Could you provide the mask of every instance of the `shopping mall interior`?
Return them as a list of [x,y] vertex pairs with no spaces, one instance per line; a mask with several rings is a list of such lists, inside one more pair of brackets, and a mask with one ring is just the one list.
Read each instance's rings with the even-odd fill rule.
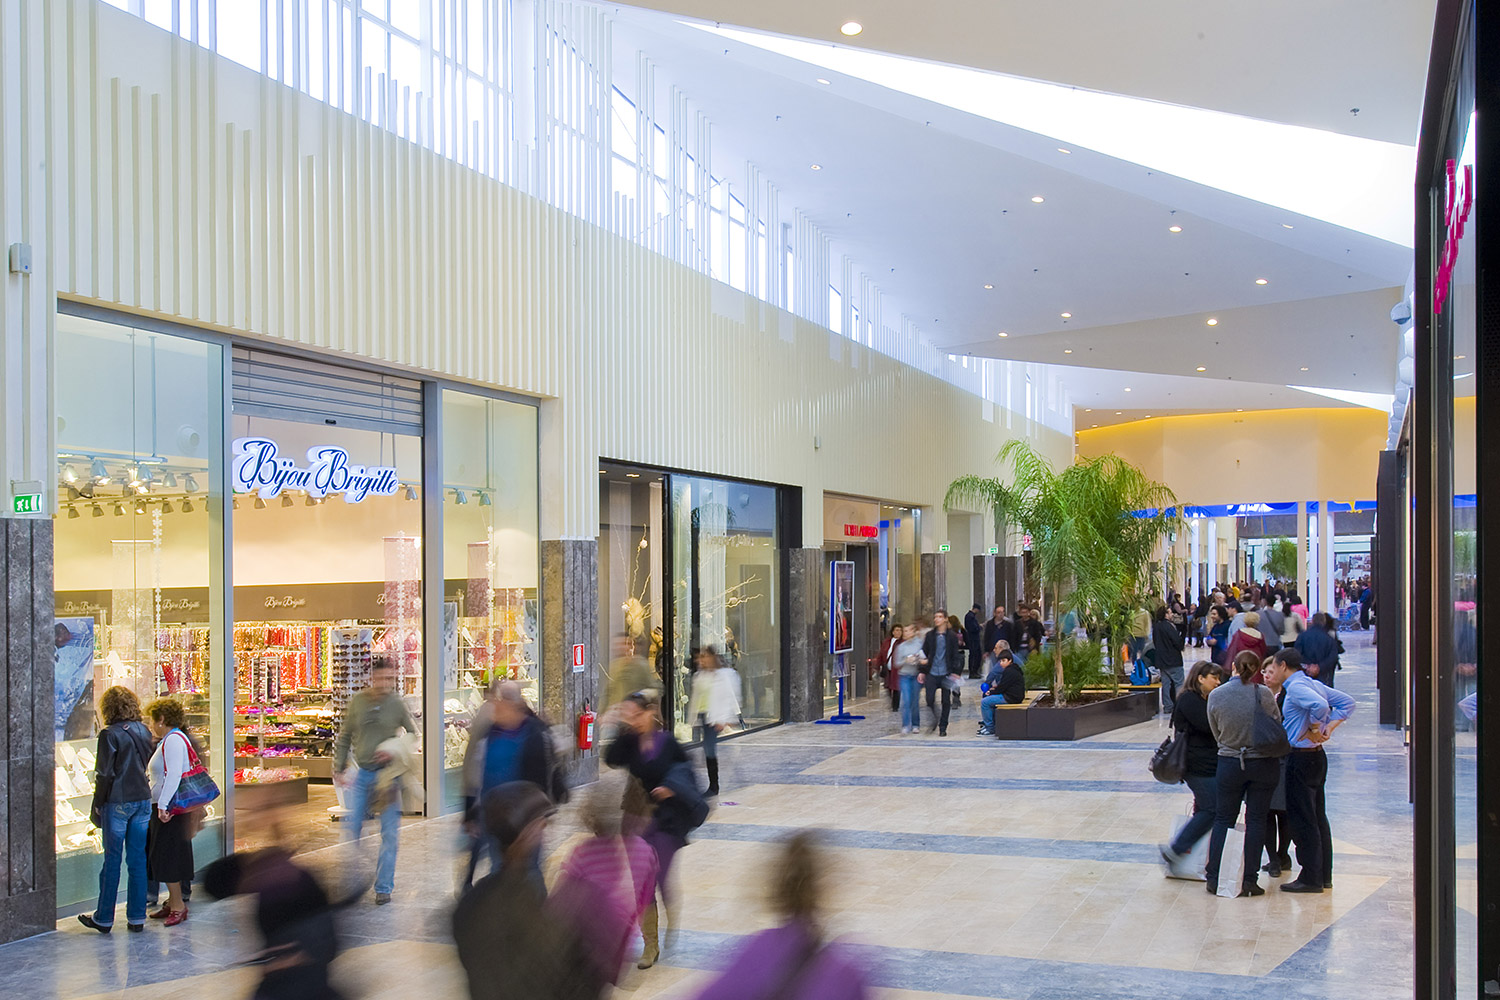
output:
[[1500,859],[1500,737],[1488,735],[1484,643],[1500,639],[1481,581],[1500,548],[1482,498],[1500,389],[1500,264],[1486,270],[1481,175],[1500,153],[1500,8],[1477,0],[1252,4],[636,0],[0,0],[0,448],[4,766],[0,771],[0,956],[15,995],[39,998],[258,996],[897,998],[1460,998],[1500,996]]

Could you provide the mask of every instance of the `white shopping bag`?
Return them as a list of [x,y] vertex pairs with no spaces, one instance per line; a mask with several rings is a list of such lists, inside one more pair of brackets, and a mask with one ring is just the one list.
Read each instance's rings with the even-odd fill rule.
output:
[[[1203,872],[1206,867],[1211,836],[1211,831],[1198,840],[1192,847],[1183,862],[1183,866],[1195,872]],[[1178,817],[1174,824],[1173,834],[1169,842],[1174,845],[1184,826],[1188,823],[1190,816]]]
[[1234,898],[1238,896],[1242,888],[1244,859],[1244,834],[1240,829],[1231,827],[1226,834],[1216,890],[1217,897]]

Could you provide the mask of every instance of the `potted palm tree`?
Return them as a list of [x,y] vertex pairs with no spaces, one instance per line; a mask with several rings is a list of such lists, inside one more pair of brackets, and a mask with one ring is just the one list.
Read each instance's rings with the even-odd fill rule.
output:
[[[1106,647],[1124,632],[1129,602],[1149,586],[1151,556],[1179,519],[1177,500],[1169,488],[1114,454],[1078,459],[1059,472],[1027,442],[1014,440],[1001,449],[996,461],[1009,467],[1009,477],[963,476],[951,483],[945,499],[946,508],[988,509],[994,518],[997,539],[1013,528],[1031,536],[1033,586],[1047,601],[1059,626],[1068,613],[1096,624]],[[1118,705],[1087,713],[1070,724],[1061,719],[1029,719],[1026,730],[1039,729],[1035,738],[1070,738],[1102,731],[1095,716],[1114,715],[1118,726],[1151,717],[1156,693],[1099,696],[1084,691],[1106,681],[1113,687],[1116,671],[1106,670],[1100,637],[1082,640],[1060,634],[1052,646],[1051,700],[1035,709],[1051,711],[1120,699],[1143,701],[1139,707]]]

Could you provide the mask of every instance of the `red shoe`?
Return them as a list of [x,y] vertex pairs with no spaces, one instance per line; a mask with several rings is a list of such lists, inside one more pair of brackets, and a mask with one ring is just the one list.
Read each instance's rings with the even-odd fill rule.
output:
[[173,911],[171,909],[169,905],[164,903],[159,910],[153,913],[149,914],[150,919],[163,920],[169,917]]
[[188,909],[185,905],[184,908],[180,910],[171,911],[164,921],[164,925],[168,927],[177,925],[186,921],[189,913]]

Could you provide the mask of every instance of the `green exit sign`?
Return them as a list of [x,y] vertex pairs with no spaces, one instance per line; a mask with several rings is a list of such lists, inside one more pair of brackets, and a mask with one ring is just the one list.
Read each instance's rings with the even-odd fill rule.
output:
[[13,496],[13,514],[37,514],[42,512],[42,496],[39,492],[29,494],[18,494]]
[[988,549],[988,555],[998,555],[999,551],[999,547],[991,545]]
[[946,553],[950,552],[951,548],[950,543],[942,543],[939,547],[939,553]]

